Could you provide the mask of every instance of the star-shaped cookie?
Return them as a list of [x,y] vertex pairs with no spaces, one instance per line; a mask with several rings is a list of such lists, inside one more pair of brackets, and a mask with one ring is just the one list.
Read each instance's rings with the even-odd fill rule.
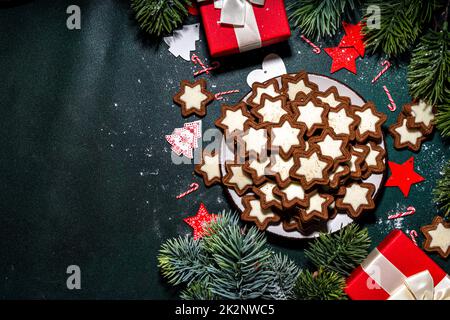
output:
[[193,114],[195,114],[200,117],[206,116],[206,106],[215,99],[214,94],[206,90],[206,81],[203,79],[199,79],[199,80],[192,82],[185,80],[181,81],[180,86],[180,90],[173,98],[174,102],[178,104],[181,108],[181,112],[183,117],[187,117]]
[[284,116],[281,122],[277,125],[272,126],[270,131],[271,143],[271,149],[273,152],[277,152],[286,160],[290,158],[293,152],[296,147],[300,148],[304,148],[304,143],[303,136],[307,128],[303,125],[295,122],[292,118],[288,116]]
[[294,164],[294,160],[292,157],[287,160],[283,159],[279,154],[271,154],[271,161],[269,166],[266,172],[270,175],[274,176],[277,182],[278,186],[283,188],[288,186],[291,181],[290,176],[290,171]]
[[261,101],[259,106],[252,108],[251,113],[260,120],[260,123],[279,123],[282,117],[286,115],[290,115],[291,111],[287,105],[287,100],[286,96],[282,96],[272,97],[264,93],[261,97]]
[[340,188],[336,202],[336,206],[338,209],[345,210],[350,217],[355,218],[359,217],[365,210],[375,209],[375,205],[374,201],[372,197],[375,191],[375,186],[371,184],[367,183],[362,183],[354,182],[349,185],[343,186]]
[[331,109],[334,109],[340,107],[348,107],[350,104],[350,100],[348,97],[344,97],[340,96],[335,86],[333,86],[329,88],[324,92],[319,92],[315,94],[315,98],[320,101]]
[[353,110],[345,105],[340,106],[335,108],[330,108],[328,115],[328,126],[333,132],[336,136],[349,138],[349,140],[354,140],[356,133],[356,127],[360,124],[360,119],[354,116]]
[[306,72],[300,72],[294,75],[285,74],[281,77],[282,87],[281,91],[292,101],[296,100],[297,95],[300,93],[307,97],[313,92],[318,91],[318,86],[314,83],[310,82],[308,76]]
[[239,134],[243,132],[246,123],[253,120],[253,118],[250,113],[249,113],[245,104],[241,102],[242,103],[232,106],[227,105],[223,105],[221,109],[221,116],[215,121],[215,125],[223,130],[228,137],[234,136]]
[[317,191],[319,190],[314,190],[309,196],[309,205],[305,208],[300,208],[299,213],[301,221],[305,223],[309,222],[313,220],[328,220],[328,208],[334,201],[333,196],[326,194],[322,194]]
[[316,99],[312,98],[309,98],[301,102],[296,102],[290,103],[294,113],[294,118],[297,122],[302,123],[307,127],[307,133],[306,133],[308,137],[313,135],[316,129],[322,129],[327,126],[328,122],[326,117],[328,113],[329,107],[324,105]]
[[258,107],[261,103],[262,95],[265,94],[269,95],[271,97],[276,97],[280,95],[280,91],[278,82],[276,79],[273,79],[269,80],[264,83],[255,82],[252,86],[252,94],[248,97],[247,101],[246,101],[249,106],[253,108]]
[[420,150],[422,143],[426,138],[422,132],[418,129],[408,127],[408,120],[404,114],[399,114],[397,122],[389,127],[389,131],[394,139],[394,148],[399,149],[407,148],[411,150],[416,152]]
[[259,229],[263,230],[267,229],[268,225],[272,223],[278,222],[280,220],[280,216],[276,214],[270,209],[263,209],[261,206],[260,200],[253,196],[248,195],[242,198],[242,202],[244,209],[241,215],[241,219],[245,221],[254,222]]
[[450,223],[446,222],[442,217],[436,216],[430,225],[427,225],[420,228],[426,239],[423,245],[423,249],[429,252],[436,252],[443,258],[447,258],[450,254]]
[[219,153],[213,154],[203,154],[203,158],[201,163],[195,166],[195,172],[200,175],[201,175],[206,186],[210,186],[216,183],[221,183],[221,174],[219,160]]
[[312,147],[317,146],[318,150],[319,150],[321,155],[325,157],[329,157],[335,165],[336,164],[350,160],[350,153],[348,149],[348,145],[349,141],[348,138],[338,137],[332,133],[330,129],[326,129],[322,131],[321,136],[316,136],[309,139],[309,143],[310,143]]
[[377,111],[375,106],[372,102],[368,102],[361,107],[355,106],[353,107],[355,116],[359,117],[360,122],[356,130],[356,140],[361,143],[365,142],[368,138],[372,138],[374,140],[380,140],[382,137],[382,131],[381,126],[386,122],[387,116],[383,113]]
[[328,174],[333,165],[333,161],[329,158],[325,157],[321,155],[316,147],[310,147],[309,152],[297,151],[295,152],[293,157],[294,159],[294,165],[290,173],[292,177],[299,179],[303,186],[308,189],[315,185],[324,185],[328,183],[329,179]]
[[274,188],[276,188],[277,184],[273,182],[269,181],[268,181],[259,187],[253,187],[253,191],[260,199],[261,207],[264,209],[268,209],[272,207],[275,207],[281,210],[283,209],[283,207],[279,197],[274,193]]
[[268,157],[263,158],[261,157],[255,157],[251,156],[248,160],[246,160],[243,166],[244,170],[251,175],[252,178],[255,185],[259,185],[266,181],[266,169],[270,163],[270,158]]
[[239,143],[245,145],[245,152],[247,156],[251,153],[261,156],[267,155],[269,138],[267,129],[264,124],[257,124],[253,121],[248,123],[245,127],[244,133],[237,138]]
[[239,196],[242,196],[246,191],[252,187],[253,183],[252,179],[249,176],[243,169],[243,165],[239,164],[226,163],[226,170],[227,174],[223,178],[223,183],[227,186],[234,189]]
[[297,205],[304,207],[307,207],[309,204],[309,197],[306,191],[300,183],[293,181],[286,187],[281,189],[278,187],[274,188],[273,193],[281,197],[284,208],[291,208]]
[[408,125],[409,128],[413,128],[420,129],[425,136],[431,134],[434,128],[435,114],[435,108],[431,105],[422,100],[418,101],[420,102],[412,103],[408,104],[403,107],[403,112],[407,115]]

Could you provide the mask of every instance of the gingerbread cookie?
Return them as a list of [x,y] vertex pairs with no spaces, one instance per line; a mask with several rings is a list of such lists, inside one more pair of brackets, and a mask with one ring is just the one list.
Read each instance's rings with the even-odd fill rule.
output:
[[187,117],[193,114],[195,114],[200,117],[206,116],[206,106],[215,99],[214,94],[206,90],[206,81],[203,79],[199,79],[199,80],[192,82],[185,80],[181,81],[180,87],[180,91],[173,97],[174,102],[178,104],[181,108],[181,112],[183,117]]
[[306,191],[300,183],[293,181],[287,187],[283,188],[275,187],[272,192],[280,197],[281,197],[282,204],[284,208],[291,208],[298,205],[298,206],[307,207],[309,204],[309,197]]
[[243,170],[243,166],[239,164],[227,163],[225,165],[227,174],[223,178],[223,184],[229,187],[234,189],[239,196],[241,196],[248,190],[253,186],[253,182],[247,173]]
[[221,116],[215,121],[215,125],[220,128],[225,132],[225,135],[229,137],[233,136],[238,135],[244,132],[245,125],[249,122],[253,120],[253,118],[247,109],[245,103],[240,103],[233,106],[223,105],[221,109]]
[[271,161],[269,166],[266,172],[270,175],[274,176],[277,182],[278,186],[283,188],[288,186],[291,181],[290,174],[291,169],[294,165],[294,159],[292,158],[286,160],[282,158],[279,154],[271,154]]
[[399,149],[407,148],[415,152],[419,151],[421,147],[423,141],[426,140],[426,136],[418,129],[408,127],[408,120],[404,114],[399,114],[397,122],[389,127],[389,131],[394,139],[394,148]]
[[345,162],[350,160],[350,153],[348,149],[348,145],[349,141],[348,138],[342,137],[337,137],[330,129],[326,129],[322,131],[320,136],[313,137],[308,140],[312,147],[317,146],[319,151],[322,156],[330,158],[336,167],[340,163]]
[[271,150],[276,153],[279,153],[281,157],[285,159],[289,159],[292,155],[293,152],[296,147],[300,148],[304,148],[304,143],[303,136],[307,128],[304,125],[296,123],[293,119],[288,116],[284,116],[279,124],[272,126],[270,131],[271,141]]
[[345,105],[343,103],[341,106],[334,108],[330,108],[328,115],[328,126],[335,135],[339,137],[346,137],[350,140],[354,140],[356,133],[356,129],[360,122],[360,118],[355,117],[354,112]]
[[203,154],[203,158],[201,163],[195,166],[195,172],[201,176],[202,176],[204,182],[206,186],[210,186],[216,183],[221,183],[221,175],[219,159],[219,155],[217,152],[213,154]]
[[250,195],[248,195],[242,198],[242,202],[244,209],[241,215],[241,219],[245,221],[254,222],[258,228],[258,229],[263,230],[267,229],[268,225],[271,223],[277,223],[280,219],[279,215],[275,214],[271,209],[263,209],[261,206],[260,200]]
[[269,80],[264,83],[255,82],[252,86],[252,92],[250,96],[248,98],[246,102],[250,107],[254,108],[258,107],[261,103],[262,95],[265,94],[271,97],[276,97],[280,95],[281,94],[278,81],[276,79],[272,79],[270,80]]
[[419,102],[415,103],[408,104],[403,107],[403,111],[407,116],[407,124],[409,128],[418,129],[425,135],[431,134],[434,128],[435,115],[435,111],[432,105],[428,104],[425,101],[421,100]]
[[255,185],[259,185],[266,181],[266,168],[269,166],[270,162],[270,158],[268,157],[263,158],[259,157],[249,157],[251,158],[246,161],[245,162],[243,167],[246,172],[250,174]]
[[243,144],[245,147],[246,155],[253,153],[259,156],[266,156],[268,151],[268,144],[269,140],[268,133],[267,129],[264,124],[257,124],[252,121],[246,124],[245,127],[244,133],[238,137],[238,142]]
[[309,96],[313,92],[318,91],[318,86],[314,83],[310,82],[307,73],[302,71],[294,75],[290,75],[288,74],[282,75],[281,79],[282,85],[282,90],[281,88],[282,93],[286,95],[291,101],[296,100],[299,93],[305,96]]
[[282,117],[287,115],[291,115],[291,110],[287,104],[287,100],[286,96],[282,96],[272,97],[266,94],[262,94],[261,99],[260,106],[254,107],[251,111],[254,116],[257,117],[260,123],[279,123]]
[[291,103],[291,107],[293,110],[294,118],[297,122],[302,123],[307,127],[307,137],[312,136],[317,129],[323,129],[328,125],[327,116],[330,107],[320,104],[322,103],[313,98],[309,98],[301,102],[295,102]]
[[375,204],[373,199],[373,195],[375,191],[375,186],[369,183],[362,183],[354,182],[349,185],[342,186],[339,191],[337,195],[336,206],[339,210],[345,210],[350,217],[355,218],[359,217],[364,210],[369,210],[375,208]]
[[369,138],[378,141],[382,138],[382,131],[381,127],[386,122],[387,116],[383,113],[377,111],[375,106],[372,102],[368,102],[361,107],[353,106],[355,116],[359,118],[360,122],[356,130],[356,140],[361,143],[363,143]]
[[300,208],[299,213],[301,221],[306,223],[315,220],[328,220],[328,208],[330,204],[334,202],[333,196],[326,194],[321,194],[318,190],[314,190],[309,196],[309,205],[305,208]]
[[311,147],[309,151],[307,152],[298,151],[294,153],[294,165],[290,172],[291,176],[295,178],[300,180],[305,189],[309,189],[315,185],[325,185],[329,182],[329,178],[328,174],[333,165],[333,162],[330,158],[322,156],[319,152],[317,148]]
[[447,258],[450,254],[450,223],[445,221],[442,217],[436,216],[430,225],[427,225],[420,228],[426,239],[423,245],[423,249],[429,252],[436,252],[443,258]]
[[283,209],[282,203],[280,199],[274,192],[274,188],[276,188],[277,184],[273,182],[269,181],[268,181],[259,187],[253,187],[253,191],[260,199],[261,207],[264,209],[268,209],[272,207],[273,207],[277,208],[281,210]]
[[340,96],[335,86],[332,86],[324,92],[319,92],[315,93],[314,97],[323,103],[323,104],[327,106],[331,109],[334,109],[340,107],[347,108],[350,104],[350,100],[348,97],[344,97]]

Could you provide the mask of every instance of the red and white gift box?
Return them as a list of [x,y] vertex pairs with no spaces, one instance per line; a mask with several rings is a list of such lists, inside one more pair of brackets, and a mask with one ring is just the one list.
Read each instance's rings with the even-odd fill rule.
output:
[[347,280],[346,292],[349,297],[354,300],[378,300],[441,299],[450,299],[450,277],[400,230],[395,230],[388,235],[369,255],[361,265],[356,269],[353,272]]
[[283,41],[289,38],[291,33],[283,0],[198,0],[203,24],[211,56],[214,57],[228,55],[251,50]]

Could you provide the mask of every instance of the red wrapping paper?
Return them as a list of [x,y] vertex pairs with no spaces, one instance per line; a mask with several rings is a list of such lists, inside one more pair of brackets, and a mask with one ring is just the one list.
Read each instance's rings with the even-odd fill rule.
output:
[[[380,253],[384,256],[402,273],[406,276],[409,277],[425,270],[429,271],[435,284],[439,283],[446,276],[445,272],[400,230],[394,230],[381,242],[377,248]],[[390,294],[378,286],[375,280],[370,277],[364,270],[362,266],[358,266],[353,272],[347,280],[347,285],[345,291],[350,298],[354,300],[387,300],[390,296]]]
[[[239,48],[239,46],[233,25],[219,24],[221,11],[222,10],[214,8],[214,1],[211,0],[200,4],[199,7],[211,57],[216,57],[239,53],[243,50]],[[256,20],[260,36],[262,47],[286,40],[290,37],[291,33],[283,0],[266,0],[264,6],[252,5],[253,10]]]

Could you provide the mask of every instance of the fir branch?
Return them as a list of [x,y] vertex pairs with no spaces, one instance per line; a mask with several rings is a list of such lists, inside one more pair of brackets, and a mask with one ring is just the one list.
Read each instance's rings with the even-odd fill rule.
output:
[[141,28],[142,29],[150,34],[159,36],[163,33],[171,33],[176,28],[182,24],[183,20],[187,17],[188,13],[187,7],[191,4],[191,0],[132,0],[131,7],[134,10],[136,18]]
[[303,270],[298,277],[295,285],[294,292],[297,299],[302,300],[346,300],[346,295],[344,291],[346,283],[344,277],[335,272],[318,269],[320,270],[314,273]]
[[443,30],[439,32],[431,30],[422,38],[418,46],[413,51],[411,62],[408,69],[408,82],[411,95],[416,99],[422,99],[434,104],[442,103],[448,95],[450,91],[450,82],[449,78],[450,70],[450,39],[448,29],[448,22],[445,22]]
[[360,2],[359,0],[298,0],[286,6],[289,13],[289,19],[296,27],[300,28],[302,33],[311,38],[322,38],[326,36],[333,36],[340,30],[342,19],[349,19]]
[[271,273],[265,268],[271,256],[271,252],[266,246],[266,240],[264,234],[260,232],[254,227],[245,232],[237,225],[232,225],[226,226],[222,225],[219,229],[221,232],[211,233],[203,238],[203,246],[211,258],[212,262],[207,268],[210,275],[210,289],[212,293],[226,299],[247,299],[258,298],[262,296],[266,290],[271,278]]
[[[423,5],[421,0],[398,0],[388,1],[379,0],[370,2],[370,5],[377,5],[380,9],[380,22],[381,26],[379,29],[367,26],[363,28],[363,33],[365,37],[367,49],[372,52],[381,51],[390,56],[396,56],[407,51],[416,40],[423,22],[430,18],[429,9],[428,5]],[[424,19],[422,15],[422,8],[425,8],[426,15]]]
[[190,285],[184,290],[180,293],[180,298],[184,300],[217,300],[217,296],[214,295],[209,289],[207,283],[205,283],[195,282]]
[[285,255],[279,253],[273,255],[267,264],[267,268],[271,273],[271,281],[267,288],[265,293],[263,294],[263,298],[267,299],[280,300],[287,300],[293,298],[293,289],[297,278],[299,274],[299,269],[297,265]]
[[[435,121],[437,129],[439,130],[443,138],[450,138],[450,101],[449,101],[445,104],[439,105],[437,109],[438,109],[438,111],[436,115],[436,119]],[[450,91],[445,94],[450,97]]]
[[434,196],[434,200],[438,206],[443,212],[445,216],[450,216],[450,159],[446,165],[444,169],[444,173],[442,178],[438,181],[436,186],[433,192]]
[[208,274],[206,268],[208,261],[203,248],[200,242],[194,240],[190,237],[177,237],[179,238],[170,239],[162,245],[158,257],[158,266],[161,270],[162,275],[166,278],[170,284],[177,285],[183,283],[189,284],[195,281],[207,280]]
[[338,233],[332,234],[321,234],[317,240],[310,244],[310,247],[305,251],[305,255],[319,268],[336,272],[343,275],[349,275],[350,272],[365,259],[368,254],[368,249],[370,245],[370,240],[367,229],[360,230],[356,224],[351,224],[348,226],[341,229]]

